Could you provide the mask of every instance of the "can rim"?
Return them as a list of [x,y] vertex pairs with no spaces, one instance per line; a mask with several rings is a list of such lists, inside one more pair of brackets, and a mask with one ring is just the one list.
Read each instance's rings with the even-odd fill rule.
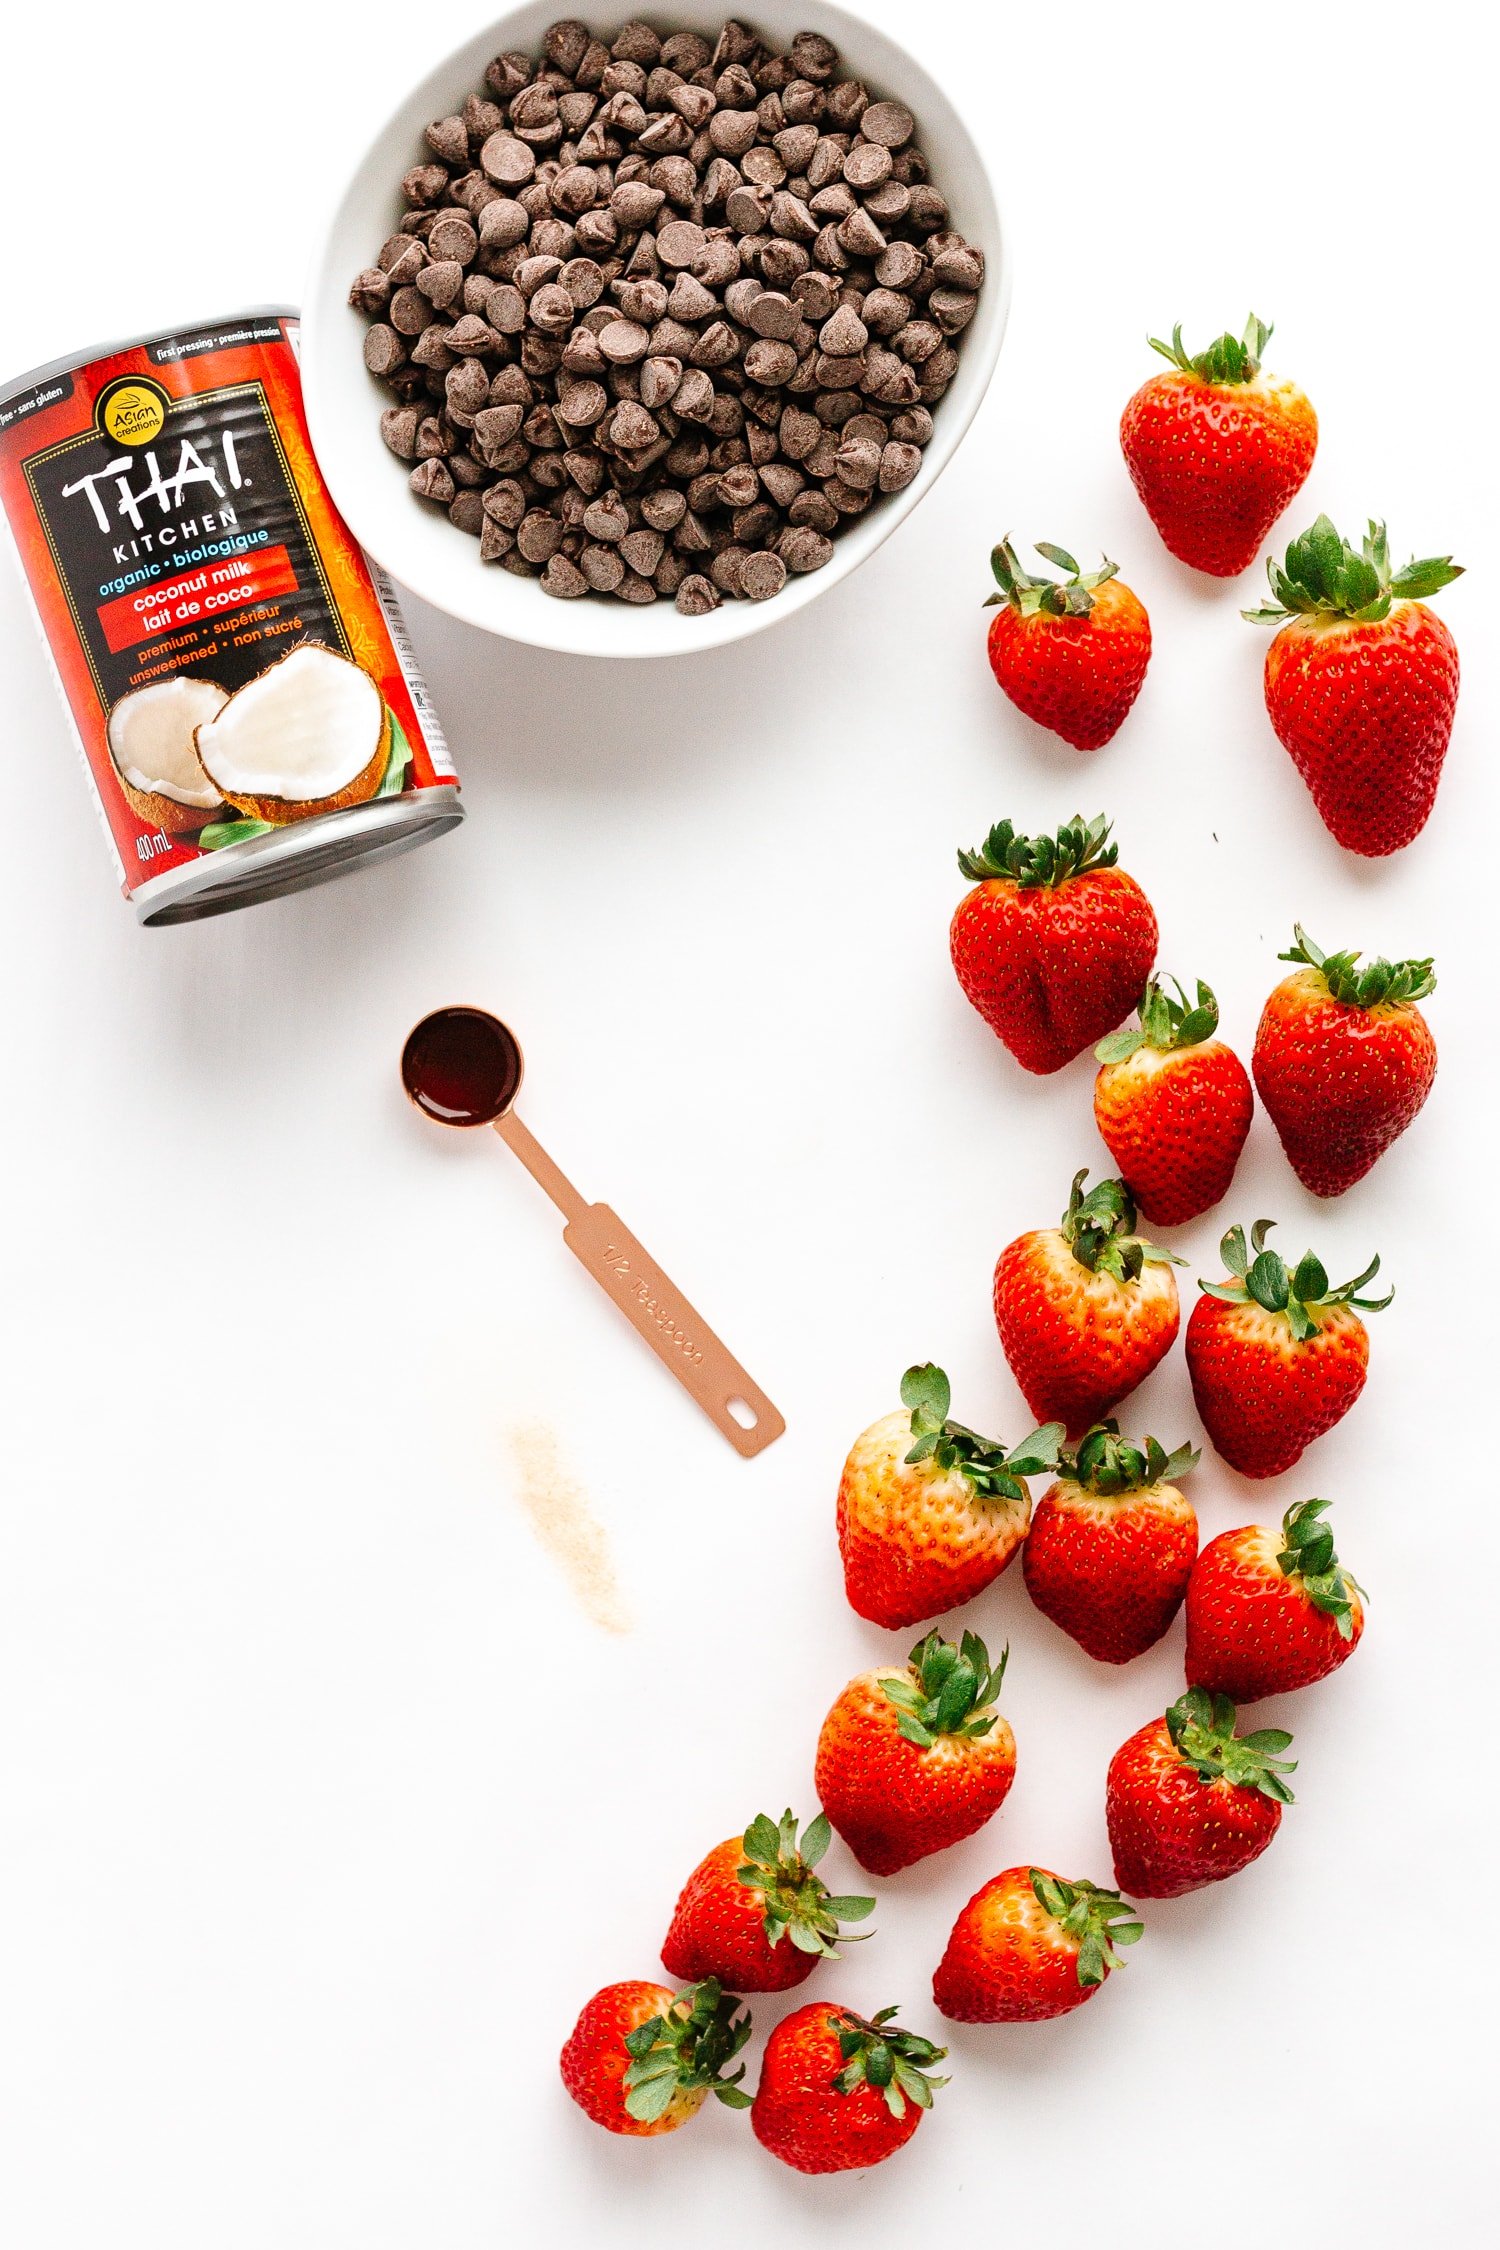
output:
[[414,790],[399,797],[376,800],[274,829],[270,834],[243,841],[224,856],[233,866],[212,864],[217,855],[188,862],[126,892],[140,924],[149,927],[202,918],[312,887],[357,868],[361,863],[413,847],[461,824],[466,814],[456,779]]
[[220,316],[209,315],[182,322],[157,325],[143,333],[102,341],[64,354],[12,378],[0,379],[0,405],[34,385],[62,372],[73,373],[95,361],[126,350],[139,349],[195,330],[224,325],[230,322],[259,319],[300,320],[300,307],[280,303],[251,305]]

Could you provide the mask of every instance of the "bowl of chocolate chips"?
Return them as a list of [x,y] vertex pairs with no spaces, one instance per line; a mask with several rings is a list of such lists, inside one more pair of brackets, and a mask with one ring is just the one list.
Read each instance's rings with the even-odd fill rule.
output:
[[948,95],[911,55],[873,27],[820,0],[765,0],[743,20],[696,0],[644,19],[556,18],[554,0],[515,9],[427,74],[373,140],[339,203],[307,293],[302,372],[319,464],[352,530],[374,560],[425,601],[485,631],[569,653],[611,657],[678,655],[731,640],[789,614],[864,561],[929,489],[966,431],[993,373],[1006,321],[1008,273],[995,198],[981,155]]

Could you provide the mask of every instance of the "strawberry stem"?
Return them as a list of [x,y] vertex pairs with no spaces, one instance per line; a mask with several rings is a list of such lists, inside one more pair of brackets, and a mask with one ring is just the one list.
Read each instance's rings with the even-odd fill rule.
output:
[[1118,566],[1107,558],[1098,570],[1085,575],[1075,557],[1057,546],[1037,541],[1035,551],[1068,575],[1063,582],[1025,572],[1016,555],[1012,539],[1009,535],[991,551],[991,568],[1000,591],[990,596],[983,606],[1007,606],[1024,619],[1041,614],[1057,617],[1086,616],[1094,607],[1093,596],[1099,587],[1117,575]]
[[958,853],[959,870],[972,881],[1012,880],[1022,889],[1059,886],[1084,874],[1116,865],[1119,847],[1107,841],[1111,824],[1104,815],[1087,822],[1079,815],[1061,825],[1055,835],[1020,836],[1009,819],[996,824],[976,851]]
[[1425,599],[1464,574],[1449,555],[1410,561],[1398,571],[1392,571],[1385,525],[1371,518],[1360,550],[1354,549],[1326,515],[1320,515],[1313,525],[1289,544],[1284,563],[1268,558],[1267,569],[1274,602],[1242,614],[1249,622],[1281,624],[1293,615],[1338,616],[1360,624],[1385,619],[1396,599]]
[[890,2113],[898,2119],[904,2116],[908,2098],[922,2109],[931,2109],[934,2092],[948,2081],[931,2075],[927,2066],[944,2058],[948,2050],[894,2025],[897,2009],[893,2006],[881,2010],[869,2021],[846,2010],[839,2010],[838,2042],[844,2066],[831,2082],[838,2093],[848,2094],[864,2083],[881,2092]]
[[840,1929],[840,1921],[864,1921],[875,1909],[874,1897],[833,1896],[813,1870],[829,1848],[832,1827],[822,1812],[804,1828],[799,1846],[796,1815],[788,1808],[779,1824],[763,1813],[750,1823],[743,1837],[744,1860],[736,1872],[739,1884],[760,1894],[764,1902],[763,1930],[773,1948],[786,1936],[799,1951],[835,1959],[840,1937],[857,1942]]
[[1121,1283],[1138,1280],[1146,1263],[1181,1264],[1181,1260],[1136,1233],[1136,1206],[1124,1181],[1117,1178],[1101,1180],[1085,1197],[1081,1189],[1088,1172],[1086,1167],[1073,1178],[1068,1206],[1059,1227],[1077,1262],[1090,1271],[1102,1271]]
[[900,1396],[911,1412],[911,1430],[915,1442],[904,1458],[907,1466],[931,1459],[939,1470],[961,1473],[977,1495],[1021,1499],[1026,1491],[1020,1480],[1052,1468],[1065,1430],[1061,1423],[1043,1424],[1013,1450],[947,1418],[952,1392],[946,1374],[930,1362],[909,1368],[902,1378]]
[[1164,1483],[1174,1483],[1198,1464],[1201,1449],[1185,1444],[1169,1454],[1152,1435],[1140,1447],[1120,1438],[1118,1422],[1111,1418],[1092,1426],[1075,1449],[1061,1451],[1057,1465],[1057,1477],[1101,1497],[1148,1491]]
[[1393,963],[1380,956],[1359,970],[1360,953],[1354,950],[1326,956],[1313,942],[1300,924],[1295,925],[1295,945],[1278,956],[1283,960],[1317,968],[1334,1000],[1369,1010],[1382,1006],[1403,1006],[1430,995],[1436,984],[1431,957]]
[[749,2107],[751,2097],[739,2089],[745,2066],[725,2077],[725,2068],[749,2040],[753,2023],[747,2010],[736,2017],[739,1999],[723,1993],[717,1980],[709,1978],[678,1993],[666,2014],[652,2017],[625,2036],[624,2044],[632,2059],[624,2075],[625,2109],[634,2118],[649,2124],[662,2117],[677,2091],[707,2088],[729,2107]]
[[898,1728],[903,1737],[921,1749],[930,1749],[941,1735],[977,1740],[992,1732],[996,1717],[995,1705],[1008,1660],[1008,1644],[992,1667],[984,1641],[967,1631],[958,1645],[945,1639],[935,1628],[911,1650],[907,1677],[882,1680],[881,1691],[898,1712]]
[[1293,1794],[1281,1775],[1296,1770],[1296,1761],[1285,1761],[1280,1754],[1291,1744],[1292,1736],[1282,1729],[1262,1729],[1240,1738],[1235,1735],[1235,1707],[1228,1697],[1193,1687],[1166,1712],[1165,1719],[1172,1742],[1184,1762],[1207,1784],[1224,1778],[1234,1785],[1257,1791],[1280,1803],[1293,1802]]
[[1375,1300],[1358,1294],[1377,1274],[1381,1262],[1378,1253],[1360,1274],[1339,1287],[1330,1286],[1325,1268],[1310,1250],[1291,1271],[1277,1253],[1264,1249],[1265,1237],[1276,1222],[1262,1218],[1252,1227],[1248,1245],[1243,1227],[1235,1226],[1221,1239],[1221,1254],[1232,1279],[1221,1283],[1199,1282],[1201,1291],[1229,1304],[1255,1303],[1268,1312],[1286,1314],[1295,1338],[1303,1342],[1316,1333],[1320,1324],[1314,1316],[1319,1310],[1345,1304],[1361,1311],[1381,1311],[1393,1300],[1394,1290]]
[[1147,338],[1151,348],[1183,372],[1195,374],[1207,384],[1238,385],[1250,382],[1260,370],[1261,356],[1273,330],[1252,312],[1248,317],[1243,336],[1238,338],[1225,331],[1202,352],[1191,357],[1183,347],[1181,323],[1174,326],[1170,345],[1154,337]]
[[1323,1499],[1313,1499],[1294,1505],[1283,1518],[1284,1545],[1276,1558],[1283,1575],[1300,1580],[1317,1609],[1334,1619],[1341,1639],[1352,1640],[1353,1631],[1351,1592],[1363,1596],[1364,1589],[1338,1563],[1331,1526],[1321,1520],[1332,1503]]
[[1213,991],[1199,979],[1196,985],[1196,1003],[1190,1003],[1179,980],[1171,978],[1178,997],[1173,1000],[1155,975],[1147,983],[1138,1009],[1139,1025],[1112,1033],[1095,1047],[1095,1059],[1107,1065],[1125,1061],[1144,1046],[1164,1054],[1201,1044],[1213,1037],[1219,1025],[1219,1008]]
[[1077,1976],[1079,1984],[1087,1989],[1101,1984],[1112,1970],[1125,1965],[1115,1948],[1138,1942],[1145,1927],[1118,1891],[1102,1889],[1083,1879],[1067,1881],[1032,1866],[1027,1872],[1036,1900],[1078,1947]]

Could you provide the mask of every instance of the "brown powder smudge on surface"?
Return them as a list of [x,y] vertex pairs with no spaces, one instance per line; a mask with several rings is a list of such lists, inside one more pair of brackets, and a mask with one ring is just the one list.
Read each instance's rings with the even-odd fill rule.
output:
[[607,1535],[593,1512],[587,1494],[563,1464],[554,1432],[543,1422],[529,1421],[511,1426],[507,1434],[517,1473],[517,1496],[539,1542],[558,1565],[585,1614],[604,1631],[620,1634],[630,1631],[632,1620],[617,1583]]

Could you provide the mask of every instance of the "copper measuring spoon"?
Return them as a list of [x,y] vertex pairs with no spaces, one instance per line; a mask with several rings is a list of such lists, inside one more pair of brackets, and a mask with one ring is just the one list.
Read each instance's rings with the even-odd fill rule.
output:
[[424,1115],[446,1126],[466,1128],[491,1124],[566,1218],[563,1240],[740,1455],[754,1457],[784,1432],[785,1419],[607,1204],[587,1203],[513,1111],[525,1068],[520,1044],[506,1025],[487,1011],[458,1005],[430,1013],[407,1035],[400,1071],[407,1096]]

